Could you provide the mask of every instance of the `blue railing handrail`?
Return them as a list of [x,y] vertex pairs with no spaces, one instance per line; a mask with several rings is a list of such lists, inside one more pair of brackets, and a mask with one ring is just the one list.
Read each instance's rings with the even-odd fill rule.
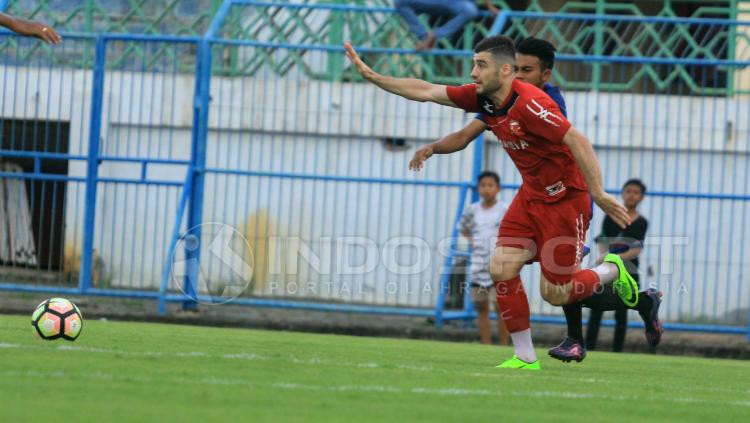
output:
[[[680,65],[726,66],[745,67],[750,66],[750,60],[714,60],[683,58],[646,58],[630,56],[577,55],[560,54],[555,57],[559,61],[625,63],[642,63]],[[295,50],[340,52],[344,52],[344,46],[320,44],[301,44],[257,41],[251,40],[235,40],[219,38],[210,39],[210,42],[216,44],[253,47],[276,48]],[[457,56],[472,57],[474,53],[467,50],[445,49],[436,49],[418,52],[413,49],[373,47],[363,47],[355,46],[358,52],[363,53],[394,54],[412,55]]]
[[[64,40],[68,39],[91,40],[95,40],[101,37],[108,41],[143,41],[160,42],[183,43],[197,43],[203,38],[199,36],[181,36],[146,34],[120,33],[96,33],[66,32],[62,31],[60,34]],[[0,28],[0,35],[6,36],[11,35],[21,38],[23,37],[5,28]]]
[[715,18],[664,17],[652,16],[641,16],[610,14],[555,13],[518,11],[504,11],[503,13],[512,18],[523,18],[557,20],[590,21],[602,21],[606,22],[610,21],[623,22],[654,23],[679,24],[721,25],[750,26],[750,21],[742,21],[729,19]]
[[[504,11],[500,13],[509,17],[528,18],[542,18],[554,20],[602,21],[657,23],[721,25],[727,25],[750,26],[750,21],[741,21],[728,19],[714,18],[659,17],[655,16],[644,17],[628,15],[610,15],[574,13],[560,13],[513,11]],[[279,7],[287,9],[314,9],[361,12],[366,13],[396,13],[395,8],[386,6],[368,6],[333,4],[312,4],[247,0],[231,0],[231,5],[240,5],[262,7]],[[485,15],[492,15],[488,11]]]
[[[48,152],[0,149],[0,157],[33,158],[38,158],[44,160],[50,159],[69,160],[86,160],[88,157],[84,154],[76,154]],[[118,156],[102,155],[97,157],[101,161],[125,162],[134,163],[164,164],[179,165],[186,165],[190,164],[190,160],[185,160],[162,158],[136,157],[130,156]]]

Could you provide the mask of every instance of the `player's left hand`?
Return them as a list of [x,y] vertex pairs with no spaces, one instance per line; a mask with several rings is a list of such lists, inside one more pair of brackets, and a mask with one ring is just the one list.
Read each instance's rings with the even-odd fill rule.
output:
[[38,38],[50,44],[60,44],[62,40],[61,36],[52,28],[44,24],[31,21],[21,21],[16,29],[19,34]]
[[631,221],[626,208],[615,199],[612,195],[605,193],[597,196],[593,196],[594,201],[607,215],[611,217],[616,224],[623,229],[630,225]]

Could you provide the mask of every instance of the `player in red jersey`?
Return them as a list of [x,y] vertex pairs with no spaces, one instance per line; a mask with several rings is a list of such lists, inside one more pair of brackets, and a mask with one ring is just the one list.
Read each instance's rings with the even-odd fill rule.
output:
[[51,44],[59,44],[62,40],[59,34],[52,28],[41,23],[19,19],[13,17],[4,13],[0,13],[0,25],[9,29],[21,35],[39,38],[44,41]]
[[490,272],[497,285],[497,299],[502,309],[502,317],[511,334],[516,354],[498,367],[539,369],[530,334],[529,304],[518,273],[525,263],[539,260],[542,269],[541,290],[543,298],[551,304],[560,306],[588,298],[604,283],[614,282],[615,290],[626,305],[634,307],[638,302],[637,285],[625,269],[619,256],[609,254],[603,263],[593,269],[578,269],[590,216],[589,193],[596,204],[622,228],[630,223],[626,209],[603,189],[599,165],[592,147],[587,138],[570,124],[553,101],[539,88],[515,79],[515,50],[512,40],[504,36],[493,36],[485,39],[476,46],[471,76],[475,83],[457,87],[439,85],[416,79],[386,77],[375,72],[361,60],[350,44],[345,44],[347,55],[362,76],[382,89],[415,101],[429,101],[474,112],[481,112],[486,118],[486,123],[497,137],[522,175],[523,183],[501,223],[497,245],[491,261]]

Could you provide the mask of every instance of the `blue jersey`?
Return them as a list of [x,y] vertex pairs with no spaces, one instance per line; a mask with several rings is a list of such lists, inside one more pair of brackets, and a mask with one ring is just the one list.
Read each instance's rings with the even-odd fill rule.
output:
[[549,83],[546,83],[542,88],[545,93],[557,104],[562,114],[567,118],[567,111],[565,101],[562,95],[560,88]]
[[[549,83],[547,83],[541,88],[558,106],[562,114],[567,118],[567,111],[566,104],[561,92],[560,88]],[[484,120],[481,113],[476,115],[476,119],[478,119],[484,122]]]

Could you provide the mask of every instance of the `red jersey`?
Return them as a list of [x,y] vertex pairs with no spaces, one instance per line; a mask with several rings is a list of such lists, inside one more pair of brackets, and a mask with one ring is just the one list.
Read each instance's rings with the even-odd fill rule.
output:
[[477,94],[475,84],[447,87],[447,93],[452,102],[468,112],[480,112],[483,120],[496,136],[507,152],[521,174],[523,181],[522,187],[529,199],[547,202],[555,202],[564,197],[567,190],[589,191],[586,182],[569,149],[562,141],[571,124],[560,111],[556,103],[544,92],[531,84],[514,80],[509,94],[501,106],[497,106],[488,98]]

